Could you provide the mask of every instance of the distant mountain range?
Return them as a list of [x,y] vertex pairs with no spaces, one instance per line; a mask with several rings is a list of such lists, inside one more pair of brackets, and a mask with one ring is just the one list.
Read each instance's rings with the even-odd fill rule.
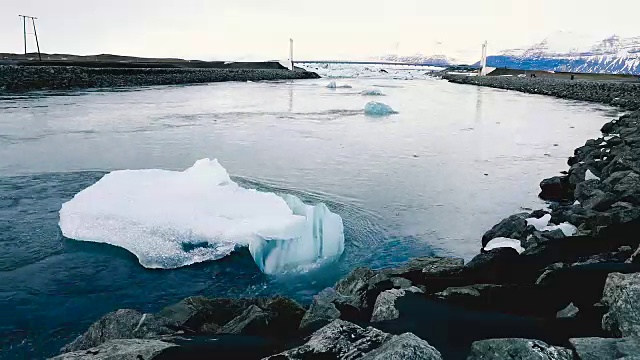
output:
[[491,67],[505,67],[513,69],[559,71],[593,73],[631,74],[640,75],[640,37],[623,38],[614,35],[599,41],[591,42],[586,38],[569,32],[560,31],[540,42],[529,47],[506,50],[487,58],[487,64]]

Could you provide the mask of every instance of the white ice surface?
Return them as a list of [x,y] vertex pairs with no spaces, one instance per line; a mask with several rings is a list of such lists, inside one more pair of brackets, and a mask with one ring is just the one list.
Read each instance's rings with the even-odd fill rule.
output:
[[542,231],[552,231],[558,229],[562,230],[565,236],[571,236],[577,233],[577,227],[567,222],[565,222],[558,225],[550,225],[545,227]]
[[316,73],[323,77],[330,78],[363,78],[384,79],[407,80],[428,79],[430,72],[443,70],[445,68],[428,66],[402,65],[380,64],[349,64],[327,63],[305,63],[296,65],[308,70]]
[[527,225],[532,225],[537,229],[535,230],[541,231],[546,227],[551,219],[551,215],[549,214],[545,214],[544,216],[538,219],[539,218],[530,218],[526,219]]
[[345,84],[337,85],[335,81],[331,81],[325,86],[330,89],[343,88],[352,88],[352,86],[347,84]]
[[373,116],[385,116],[393,114],[397,114],[397,112],[393,110],[390,106],[380,102],[375,102],[371,101],[373,102],[368,102],[365,106],[364,111],[366,115]]
[[601,179],[594,174],[588,169],[587,169],[585,173],[585,181],[594,180],[599,180]]
[[562,230],[565,236],[571,236],[577,233],[577,228],[573,225],[567,222],[562,223],[558,225],[550,224],[551,216],[550,214],[547,214],[542,217],[538,219],[536,218],[530,218],[526,219],[527,225],[532,225],[539,231],[552,231],[558,229]]
[[155,169],[114,171],[106,175],[96,183],[76,194],[71,200],[61,205],[59,225],[64,236],[72,239],[110,244],[124,248],[137,256],[141,265],[148,268],[175,268],[204,261],[219,259],[229,254],[237,247],[249,247],[257,265],[267,274],[339,256],[343,252],[344,242],[342,219],[328,210],[324,204],[314,206],[304,205],[296,196],[287,195],[282,197],[272,193],[243,188],[231,180],[226,170],[216,160],[202,159],[184,171],[171,171]]
[[487,251],[498,248],[509,247],[515,249],[519,253],[523,253],[524,249],[521,245],[520,240],[502,237],[498,237],[491,240],[485,245],[484,250]]

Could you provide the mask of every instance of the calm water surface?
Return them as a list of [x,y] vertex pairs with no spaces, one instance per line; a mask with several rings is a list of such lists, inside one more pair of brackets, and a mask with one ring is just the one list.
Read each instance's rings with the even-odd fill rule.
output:
[[[326,89],[329,80],[265,83],[234,83],[146,88],[133,90],[34,94],[0,97],[0,358],[39,358],[50,356],[107,311],[128,307],[150,312],[190,295],[223,296],[248,296],[282,294],[306,303],[316,293],[356,266],[386,267],[416,256],[435,254],[470,258],[478,252],[481,234],[502,218],[521,209],[544,206],[536,197],[540,179],[566,169],[566,158],[589,137],[598,136],[601,125],[616,115],[614,110],[595,105],[500,90],[452,84],[438,80],[410,80],[340,79],[337,83],[353,85],[351,89]],[[56,224],[61,204],[111,170],[145,168],[184,169],[203,157],[217,158],[241,184],[269,191],[294,193],[310,203],[323,202],[345,219],[346,251],[336,266],[323,267],[307,273],[269,277],[261,274],[245,250],[221,260],[174,270],[146,270],[127,251],[106,245],[78,242],[63,238]],[[368,100],[389,103],[400,114],[379,118],[366,117],[362,109]],[[363,97],[360,90],[379,88],[388,96]]]

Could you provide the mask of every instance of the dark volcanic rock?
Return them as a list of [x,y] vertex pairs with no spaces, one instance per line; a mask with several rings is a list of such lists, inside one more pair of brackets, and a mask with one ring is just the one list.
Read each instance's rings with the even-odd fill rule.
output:
[[608,307],[608,311],[603,318],[602,323],[604,329],[610,332],[615,336],[640,336],[640,296],[640,273],[627,274],[613,273],[607,277],[601,302]]
[[535,340],[514,338],[506,338],[504,339],[494,339],[477,341],[472,344],[471,350],[467,360],[545,360],[572,360],[573,356],[572,351],[565,348],[549,345],[539,340]]
[[158,357],[168,349],[177,346],[170,343],[157,340],[127,339],[118,339],[116,340],[110,340],[98,346],[83,350],[65,353],[50,359],[53,360],[141,360],[139,359],[149,360],[158,359]]
[[464,278],[468,284],[475,283],[501,284],[504,283],[517,282],[519,274],[517,270],[521,260],[517,251],[512,248],[497,248],[480,254],[476,256],[468,263],[464,267],[460,272],[460,276]]
[[[636,82],[606,81],[573,81],[565,79],[545,78],[526,78],[491,76],[476,77],[452,75],[446,75],[442,77],[450,82],[468,84],[520,91],[528,93],[552,96],[561,98],[602,103],[621,107],[628,110],[640,110],[640,83]],[[614,131],[614,129],[606,129]]]
[[578,360],[635,360],[640,359],[640,338],[636,337],[620,338],[616,339],[591,337],[589,338],[578,338],[570,339],[570,343],[574,348]]
[[370,321],[373,322],[377,322],[395,319],[399,318],[399,311],[395,305],[397,299],[405,296],[407,292],[418,293],[422,293],[422,291],[414,286],[406,289],[393,289],[382,292],[377,298],[375,303]]
[[352,323],[341,320],[335,320],[315,332],[305,344],[296,348],[288,350],[280,354],[268,358],[273,360],[288,359],[298,359],[321,358],[348,359],[356,359],[373,350],[379,347],[384,343],[392,338],[392,335],[383,332],[372,327],[362,328]]
[[93,324],[89,328],[85,333],[77,338],[72,342],[61,349],[61,352],[70,352],[79,350],[83,350],[98,346],[110,340],[119,339],[147,339],[160,337],[162,335],[169,334],[173,332],[166,327],[163,321],[157,317],[151,314],[143,314],[137,311],[130,309],[121,309],[113,312],[109,313]]
[[[254,311],[250,314],[257,315],[255,307],[263,311],[264,316],[269,320],[269,329],[265,331],[265,335],[278,336],[287,336],[296,332],[304,313],[304,309],[294,301],[283,297],[242,299],[190,297],[164,309],[157,316],[163,318],[175,329],[193,333],[213,333],[219,331],[237,333],[224,326],[233,320],[242,321],[242,316],[250,315],[246,311],[251,307]],[[240,324],[235,323],[235,331]]]
[[544,200],[551,201],[560,201],[567,200],[571,199],[571,188],[568,180],[566,177],[557,176],[543,180],[540,184],[541,191],[539,197]]
[[371,360],[396,359],[437,360],[441,359],[439,352],[432,347],[425,341],[410,333],[395,336],[370,327],[364,328],[342,320],[336,320],[315,332],[304,345],[286,351],[268,358],[272,360],[335,359],[367,359]]
[[305,71],[290,71],[286,69],[245,69],[185,68],[86,68],[74,66],[12,66],[0,65],[0,90],[13,91],[24,91],[50,89],[106,88],[138,86],[165,85],[230,81],[252,81],[320,78],[317,74]]
[[502,237],[523,240],[526,238],[529,233],[525,219],[529,217],[529,214],[525,213],[512,215],[504,219],[484,234],[482,238],[482,248],[491,240],[498,237]]
[[256,335],[263,335],[267,334],[267,330],[270,322],[270,315],[264,312],[262,309],[255,305],[251,305],[241,314],[223,326],[218,331],[219,334],[233,334]]
[[339,301],[341,296],[332,288],[327,288],[315,295],[312,303],[302,319],[300,325],[300,329],[306,332],[314,331],[326,325],[332,321],[340,318],[341,314],[334,301]]
[[425,341],[410,333],[405,333],[400,335],[395,336],[378,348],[368,353],[360,359],[363,360],[401,360],[405,359],[418,360],[441,360],[442,358],[438,350],[431,346]]

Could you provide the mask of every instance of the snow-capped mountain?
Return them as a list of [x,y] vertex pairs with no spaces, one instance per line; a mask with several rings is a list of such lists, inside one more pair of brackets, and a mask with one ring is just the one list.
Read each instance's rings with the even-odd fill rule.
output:
[[528,69],[575,72],[595,73],[630,74],[640,75],[640,37],[623,38],[614,35],[599,41],[594,41],[588,37],[578,35],[568,32],[558,32],[538,43],[528,47],[502,51],[499,55],[489,56],[486,63],[491,67],[505,67],[517,69]]
[[427,56],[419,53],[412,55],[404,55],[390,54],[378,57],[375,59],[377,60],[389,62],[410,63],[413,64],[424,64],[436,66],[448,66],[456,63],[457,62],[453,59],[444,55],[435,55]]

